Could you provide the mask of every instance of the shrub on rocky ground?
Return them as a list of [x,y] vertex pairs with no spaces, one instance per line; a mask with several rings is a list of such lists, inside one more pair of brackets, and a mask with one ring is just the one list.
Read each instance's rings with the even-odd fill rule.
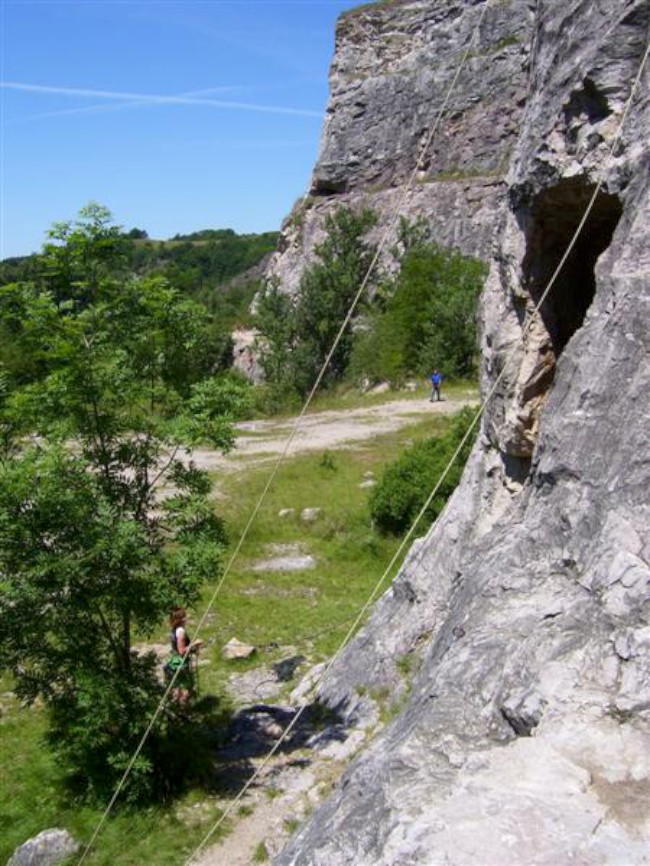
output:
[[[385,469],[381,479],[371,494],[370,507],[372,518],[378,528],[384,533],[401,534],[406,532],[440,478],[471,424],[474,414],[472,409],[464,409],[455,418],[449,430],[442,436],[416,443]],[[422,518],[430,524],[438,516],[460,480],[464,465],[469,455],[473,440],[471,435],[463,446],[456,460],[444,479]]]

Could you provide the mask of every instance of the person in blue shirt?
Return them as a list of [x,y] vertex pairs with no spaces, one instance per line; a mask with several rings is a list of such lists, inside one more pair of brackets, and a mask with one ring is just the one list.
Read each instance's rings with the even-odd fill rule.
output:
[[434,399],[440,402],[441,398],[440,392],[442,380],[443,378],[441,373],[435,368],[431,376],[432,390],[430,401],[433,403]]

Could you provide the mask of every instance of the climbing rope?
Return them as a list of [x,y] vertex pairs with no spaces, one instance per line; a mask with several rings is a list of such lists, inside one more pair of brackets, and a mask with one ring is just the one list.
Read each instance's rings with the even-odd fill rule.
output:
[[[320,687],[339,658],[371,605],[377,596],[386,578],[410,541],[417,526],[429,507],[495,393],[511,363],[529,332],[583,230],[604,182],[602,172],[584,213],[563,255],[540,298],[525,322],[520,339],[507,356],[501,371],[476,412],[472,421],[453,455],[412,523],[410,528],[386,569],[378,580],[337,650],[311,687],[312,694]],[[185,862],[183,866],[190,866],[204,849],[214,834],[258,778],[275,755],[288,738],[309,705],[309,701],[305,698],[289,724],[256,770]],[[613,158],[638,86],[650,52],[650,42],[643,57],[610,149],[608,160]],[[446,507],[430,527],[430,533],[445,513]]]
[[[397,224],[401,210],[426,156],[453,91],[490,3],[483,6],[467,48],[464,53],[414,169],[405,187],[359,289],[352,302],[334,342],[276,463],[228,563],[197,626],[196,633],[199,634],[237,557],[254,521],[302,423],[304,417],[322,380],[380,257]],[[417,525],[442,484],[492,397],[518,347],[515,347],[507,359],[498,378],[479,408],[465,435],[407,534],[335,653],[314,686],[315,689],[321,684],[342,652],[366,612],[376,597],[385,579],[413,534]],[[169,683],[116,789],[78,862],[78,866],[82,866],[125,784],[181,672],[177,671]],[[186,862],[188,865],[202,849],[248,790],[294,728],[307,706],[305,701],[256,772],[244,786]],[[601,177],[571,242],[522,332],[523,340],[571,252],[584,226],[603,183]],[[648,56],[647,48],[635,80],[610,152],[610,159],[615,150]]]
[[[316,380],[299,414],[295,420],[282,452],[278,458],[220,579],[196,628],[196,636],[200,634],[210,612],[237,558],[273,482],[300,428],[305,415],[319,387],[339,344],[389,240],[393,235],[408,194],[424,164],[425,159],[463,67],[468,57],[490,2],[486,2],[482,8],[465,51],[423,146],[422,151],[395,207],[393,215],[385,230],[364,278],[351,304],[329,352],[322,365]],[[180,672],[177,671],[169,683],[147,727],[79,861],[77,866],[82,866],[125,784],[174,686]]]

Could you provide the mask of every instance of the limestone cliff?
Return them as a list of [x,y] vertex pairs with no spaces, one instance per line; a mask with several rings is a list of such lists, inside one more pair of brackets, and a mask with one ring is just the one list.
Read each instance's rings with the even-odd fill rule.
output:
[[[325,214],[342,205],[369,206],[380,216],[375,236],[381,237],[399,202],[401,215],[426,218],[433,239],[469,254],[488,257],[498,202],[505,192],[504,175],[520,122],[527,86],[529,46],[534,1],[516,0],[491,4],[477,29],[483,3],[421,0],[399,0],[365,7],[342,15],[337,26],[335,55],[330,74],[331,93],[322,136],[321,150],[308,195],[298,202],[283,228],[280,246],[269,272],[278,277],[285,291],[295,293],[303,269],[320,237]],[[469,45],[469,53],[428,152],[421,154],[461,60]],[[405,186],[419,165],[415,182],[407,192]]]
[[[520,73],[508,97],[517,134],[505,133],[502,157],[511,156],[502,194],[491,200],[489,221],[478,220],[477,235],[495,228],[490,277],[483,297],[483,389],[486,394],[510,357],[509,365],[483,419],[481,434],[459,488],[438,523],[416,545],[366,626],[341,657],[321,695],[355,723],[373,725],[376,706],[369,696],[392,694],[396,716],[351,766],[333,794],[277,859],[279,866],[405,866],[409,864],[620,864],[647,864],[650,847],[650,249],[650,70],[646,68],[613,157],[610,149],[649,39],[649,0],[542,0],[532,5],[532,42],[528,50],[528,5],[493,1],[491,13],[523,38],[500,50],[517,55]],[[371,125],[371,159],[362,151],[363,131],[335,113],[351,101],[341,75],[353,65],[354,39],[369,73],[356,83],[360,99],[388,86],[404,133],[398,144],[411,159],[418,137],[408,131],[425,112],[427,87],[434,103],[450,73],[440,65],[424,63],[419,100],[397,98],[398,70],[427,55],[427,45],[448,46],[448,65],[482,2],[389,3],[343,19],[339,28],[331,110],[312,191],[359,195],[369,182],[399,184],[406,173],[381,156],[398,145],[386,140],[388,117]],[[599,180],[603,184],[584,230],[533,327],[522,341],[523,323],[559,262]],[[468,154],[484,170],[496,170],[479,142],[455,137],[447,152]],[[471,236],[476,213],[459,208],[455,239]],[[442,183],[420,187],[435,200]],[[472,103],[465,102],[456,121],[466,133],[463,116]],[[450,165],[437,155],[429,172]],[[409,103],[415,113],[410,127],[405,117]],[[383,82],[374,81],[380,66],[387,71]],[[367,45],[362,34],[369,26],[374,38]]]

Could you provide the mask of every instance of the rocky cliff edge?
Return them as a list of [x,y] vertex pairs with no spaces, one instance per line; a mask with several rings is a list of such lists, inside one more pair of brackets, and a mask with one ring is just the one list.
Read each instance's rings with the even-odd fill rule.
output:
[[[286,292],[296,294],[303,269],[312,258],[315,245],[322,240],[322,226],[327,214],[342,206],[371,207],[379,217],[373,240],[383,237],[398,204],[401,215],[413,220],[423,216],[429,225],[432,239],[470,255],[488,257],[498,204],[505,192],[504,178],[525,104],[534,2],[520,0],[492,3],[486,10],[481,2],[400,0],[366,6],[342,15],[337,25],[335,54],[330,73],[330,93],[319,155],[308,194],[298,201],[284,224],[279,249],[268,271]],[[429,149],[424,147],[441,111],[454,76],[468,47],[469,51]]]
[[[649,39],[650,5],[647,0],[545,1],[534,4],[525,105],[495,221],[490,277],[483,298],[483,389],[487,394],[509,357],[508,367],[486,410],[479,439],[459,487],[439,522],[414,545],[404,566],[323,687],[321,697],[355,723],[373,727],[379,706],[395,715],[348,770],[335,791],[277,859],[279,866],[354,866],[564,864],[631,866],[650,862],[650,466],[648,438],[650,427],[650,70],[646,68],[613,157],[611,146]],[[427,6],[433,17],[431,34],[476,11],[481,2],[426,4],[396,3],[376,22],[407,20],[416,47]],[[603,183],[580,239],[529,333],[522,339],[524,323],[563,254],[599,181]],[[324,145],[314,184],[337,178],[336,153],[352,154],[342,141]],[[495,2],[493,8],[528,15],[526,4]],[[326,130],[337,127],[334,109]],[[357,29],[362,19],[344,22]]]

